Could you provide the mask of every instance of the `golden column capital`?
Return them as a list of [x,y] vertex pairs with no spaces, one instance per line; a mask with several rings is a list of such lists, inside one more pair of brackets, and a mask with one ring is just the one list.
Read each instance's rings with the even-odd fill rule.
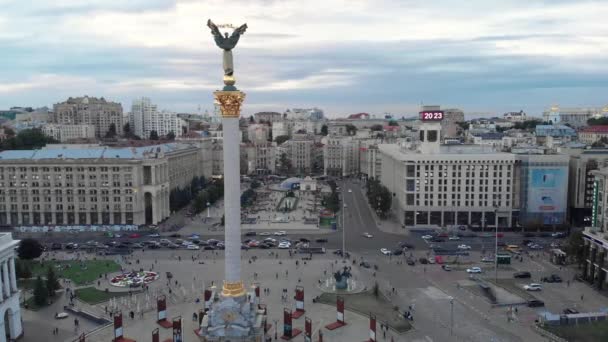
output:
[[246,293],[245,287],[243,281],[234,282],[230,282],[224,281],[223,286],[222,292],[222,296],[227,297],[239,297],[245,295]]
[[240,111],[242,103],[247,95],[243,92],[236,90],[238,91],[215,91],[214,94],[215,101],[219,104],[222,113],[222,117],[227,118],[238,118],[240,115]]

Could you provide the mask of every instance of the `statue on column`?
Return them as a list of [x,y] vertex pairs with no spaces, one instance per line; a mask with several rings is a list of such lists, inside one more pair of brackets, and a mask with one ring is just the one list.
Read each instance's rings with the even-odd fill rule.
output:
[[223,50],[224,85],[228,86],[232,86],[235,84],[234,73],[232,50],[238,43],[240,36],[244,34],[247,28],[247,24],[244,24],[234,30],[230,36],[229,36],[227,31],[223,36],[219,30],[218,26],[216,25],[209,19],[206,25],[210,28],[215,40],[217,46]]

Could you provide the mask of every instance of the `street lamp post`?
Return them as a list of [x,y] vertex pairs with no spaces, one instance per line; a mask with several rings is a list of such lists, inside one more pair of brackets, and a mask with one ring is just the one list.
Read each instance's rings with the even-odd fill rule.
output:
[[495,230],[496,228],[495,237],[495,282],[497,285],[498,265],[498,215],[497,217],[498,209],[498,205],[494,203],[495,225]]
[[[342,253],[343,259],[347,258],[346,257],[345,240],[345,227],[346,229],[345,219],[346,215],[345,214],[347,208],[347,204],[345,202],[343,205],[342,217],[343,215],[342,226],[342,240],[343,244]],[[345,201],[345,197],[343,195],[343,201]]]
[[279,339],[278,338],[278,320],[275,319],[274,321],[275,325],[275,340]]
[[206,203],[207,207],[207,218],[210,218],[210,202],[208,202]]

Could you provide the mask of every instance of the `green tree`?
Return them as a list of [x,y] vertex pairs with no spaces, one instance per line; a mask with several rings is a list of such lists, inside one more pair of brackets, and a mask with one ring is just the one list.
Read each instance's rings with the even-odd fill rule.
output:
[[43,306],[47,305],[48,299],[48,292],[42,279],[40,276],[38,276],[35,283],[34,288],[34,300],[35,304],[39,306]]
[[5,150],[18,150],[37,149],[45,146],[50,143],[59,143],[54,138],[48,137],[43,133],[41,129],[37,128],[27,129],[21,131],[15,136],[8,138],[4,140],[0,143],[0,149]]
[[347,124],[345,128],[348,135],[355,135],[357,131],[357,127],[351,124]]
[[328,135],[328,128],[327,124],[323,124],[321,128],[321,135],[326,136]]
[[468,122],[457,122],[457,125],[462,129],[460,130],[465,131],[469,129],[470,125]]
[[398,122],[393,120],[392,120],[390,121],[389,121],[388,125],[391,126],[399,126]]
[[106,138],[114,138],[117,134],[116,125],[113,123],[111,123],[108,129],[108,130],[105,135]]
[[175,134],[173,131],[171,131],[166,135],[166,139],[171,141],[175,140],[176,135]]
[[585,250],[582,231],[576,231],[571,233],[568,239],[565,247],[565,251],[571,260],[577,263],[579,267],[583,265],[585,257]]
[[392,194],[388,188],[383,185],[377,180],[369,180],[367,187],[367,193],[368,201],[373,209],[380,212],[385,215],[390,211],[392,203]]
[[17,251],[19,258],[25,260],[29,260],[37,258],[41,255],[43,251],[43,247],[38,240],[31,238],[24,238],[19,244]]
[[255,189],[259,188],[261,184],[260,183],[259,181],[255,180],[251,182],[250,187],[251,189]]
[[60,285],[56,275],[52,267],[49,266],[48,271],[47,269],[46,287],[48,294],[49,297],[54,297],[55,295],[55,291],[59,289]]
[[15,136],[15,132],[12,128],[8,127],[4,127],[4,133],[7,137],[11,138],[9,137],[13,137]]
[[280,174],[285,175],[290,175],[292,172],[292,167],[291,160],[288,158],[286,153],[282,153],[279,159],[279,166],[278,170]]
[[130,123],[125,123],[127,124],[123,125],[123,136],[128,137],[130,137],[132,134],[131,130]]
[[255,123],[255,119],[253,115],[251,117],[250,115],[249,122],[250,124],[254,124]]
[[281,136],[277,136],[275,140],[278,146],[279,145],[280,145],[284,143],[284,142],[289,140],[291,138],[287,135],[279,135]]
[[590,126],[603,125],[608,125],[608,117],[602,117],[598,118],[591,118],[587,120],[587,124]]
[[152,140],[159,140],[159,138],[158,134],[156,130],[151,130],[153,131],[150,131],[149,139]]
[[340,209],[340,203],[339,198],[337,192],[333,191],[332,192],[332,193],[324,197],[323,202],[323,206],[327,209],[335,213],[337,213]]
[[376,124],[370,127],[371,132],[372,131],[382,131],[383,129],[382,125],[378,124]]

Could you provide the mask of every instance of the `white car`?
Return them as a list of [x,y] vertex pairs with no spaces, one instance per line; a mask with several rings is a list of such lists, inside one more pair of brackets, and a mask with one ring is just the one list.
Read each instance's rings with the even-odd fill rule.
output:
[[351,193],[352,193],[352,189],[348,189],[348,192]]
[[425,240],[433,239],[431,238],[434,236],[429,235],[423,235],[421,238]]
[[450,235],[449,240],[454,241],[460,240],[460,237],[456,236],[451,236]]
[[542,285],[537,283],[532,283],[528,285],[523,286],[525,287],[523,288],[528,291],[541,291],[542,289]]
[[366,232],[361,235],[364,237],[369,238],[373,238],[373,235],[367,232]]
[[463,244],[461,245],[460,246],[459,244],[458,249],[465,250],[470,250],[471,248],[472,247],[467,245]]
[[391,255],[392,253],[389,249],[385,248],[381,248],[380,250],[383,255]]
[[281,242],[278,246],[279,249],[289,249],[291,247],[291,243],[287,242]]
[[284,231],[278,231],[273,234],[276,236],[285,236],[287,233]]
[[273,234],[269,232],[268,232],[263,232],[258,235],[263,236],[269,236]]
[[473,267],[468,269],[465,271],[468,273],[482,273],[482,271],[480,267]]
[[148,237],[155,238],[161,237],[160,236],[160,234],[156,233],[152,233],[154,234],[149,234]]
[[273,243],[273,244],[277,242],[277,240],[273,238],[266,238],[262,241],[264,242],[268,242]]
[[186,246],[186,249],[189,250],[199,250],[200,248],[200,247],[194,244],[190,244]]

